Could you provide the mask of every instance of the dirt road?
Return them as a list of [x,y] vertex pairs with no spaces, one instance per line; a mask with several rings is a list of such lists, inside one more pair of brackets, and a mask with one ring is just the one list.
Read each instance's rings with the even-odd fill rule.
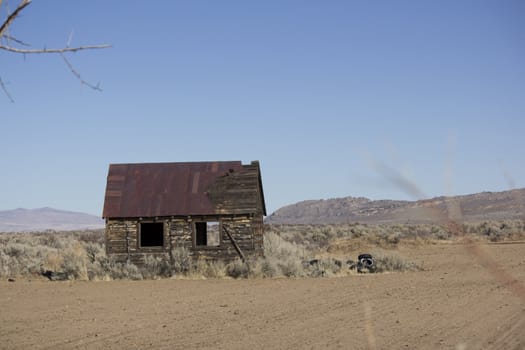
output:
[[[496,280],[462,245],[442,245],[400,248],[399,254],[423,266],[425,271],[370,275],[356,275],[339,278],[246,280],[177,280],[89,282],[66,282],[32,281],[0,282],[0,349],[140,349],[151,348],[174,349],[393,349],[525,349],[525,302]],[[502,244],[498,245],[484,245],[483,249],[490,254],[520,283],[525,283],[525,244]]]

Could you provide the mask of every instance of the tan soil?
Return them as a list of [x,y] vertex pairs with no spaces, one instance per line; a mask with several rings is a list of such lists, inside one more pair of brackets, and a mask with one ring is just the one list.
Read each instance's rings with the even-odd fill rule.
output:
[[[88,282],[52,282],[39,279],[31,281],[0,282],[0,349],[139,349],[152,348],[175,349],[203,348],[216,349],[317,349],[327,348],[354,349],[525,349],[525,301],[498,282],[463,245],[443,245],[399,248],[399,254],[423,266],[425,271],[369,275],[355,275],[339,278],[240,280],[179,280]],[[525,283],[525,244],[483,245],[484,251],[492,256],[520,283]]]

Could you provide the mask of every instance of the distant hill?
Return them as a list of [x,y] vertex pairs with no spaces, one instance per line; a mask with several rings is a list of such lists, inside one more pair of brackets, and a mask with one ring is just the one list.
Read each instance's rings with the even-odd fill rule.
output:
[[78,212],[64,211],[46,207],[35,209],[26,209],[20,208],[12,210],[0,211],[0,232],[40,231],[49,229],[56,230],[98,229],[104,227],[104,221],[99,217],[92,215]]
[[323,200],[309,200],[282,207],[266,218],[265,223],[272,224],[333,224],[357,222],[376,224],[405,223],[432,223],[443,222],[443,218],[450,218],[458,221],[471,222],[486,220],[519,219],[525,219],[525,189],[518,189],[510,191],[494,192],[485,192],[463,196],[441,197],[416,201],[378,200],[372,200],[361,197],[357,198],[353,197],[338,198]]

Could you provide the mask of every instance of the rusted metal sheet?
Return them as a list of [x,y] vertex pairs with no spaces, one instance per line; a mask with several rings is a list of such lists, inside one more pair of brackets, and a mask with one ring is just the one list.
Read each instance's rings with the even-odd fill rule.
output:
[[[259,169],[258,161],[249,166],[243,166],[240,161],[230,161],[228,162],[198,162],[174,163],[111,164],[109,168],[103,214],[103,218],[120,218],[201,215],[209,215],[224,214],[228,212],[237,213],[248,210],[246,206],[236,207],[235,197],[232,204],[231,199],[236,190],[244,189],[244,184],[236,182],[236,177],[230,175],[251,174],[255,165]],[[254,202],[266,215],[259,170],[255,182],[259,186],[253,186],[237,202],[241,203],[252,198]],[[229,202],[225,204],[221,202],[222,198],[227,198]],[[217,187],[217,182],[222,185]]]

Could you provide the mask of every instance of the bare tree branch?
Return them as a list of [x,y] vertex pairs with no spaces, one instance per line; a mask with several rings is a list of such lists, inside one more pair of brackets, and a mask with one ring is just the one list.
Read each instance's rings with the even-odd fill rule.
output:
[[0,76],[0,86],[6,95],[13,104],[14,102],[14,100],[7,89],[3,81]]
[[48,48],[40,49],[23,49],[15,48],[10,46],[0,45],[0,49],[11,52],[23,54],[46,54],[55,53],[62,54],[68,52],[74,52],[82,50],[99,49],[109,48],[112,46],[108,44],[103,44],[101,45],[96,45],[86,46],[74,47],[70,48],[68,47],[57,49],[46,49]]
[[[8,31],[10,26],[24,8],[30,4],[32,0],[21,0],[21,1],[13,13],[7,15],[7,19],[0,25],[0,49],[8,52],[21,54],[25,56],[27,54],[56,54],[60,55],[71,72],[82,84],[87,86],[94,90],[102,91],[98,84],[94,85],[84,80],[80,74],[66,57],[65,53],[87,50],[110,48],[112,46],[107,44],[70,47],[70,43],[72,39],[73,32],[70,33],[65,47],[61,48],[54,48],[50,49],[46,48],[40,49],[33,49],[21,48],[10,45],[10,41],[23,46],[31,46],[24,42],[11,36]],[[0,78],[0,87],[4,92],[11,102],[15,102],[9,93],[3,81]],[[0,0],[0,7],[2,6],[3,0]],[[2,39],[5,39],[5,45]]]
[[31,0],[22,0],[22,1],[18,6],[14,12],[10,15],[7,18],[0,28],[0,37],[2,37],[9,26],[23,9],[31,3]]
[[62,52],[59,52],[60,55],[74,76],[83,84],[89,87],[94,90],[101,91],[102,91],[98,83],[96,86],[89,83],[83,79],[79,73],[75,70],[73,66]]

